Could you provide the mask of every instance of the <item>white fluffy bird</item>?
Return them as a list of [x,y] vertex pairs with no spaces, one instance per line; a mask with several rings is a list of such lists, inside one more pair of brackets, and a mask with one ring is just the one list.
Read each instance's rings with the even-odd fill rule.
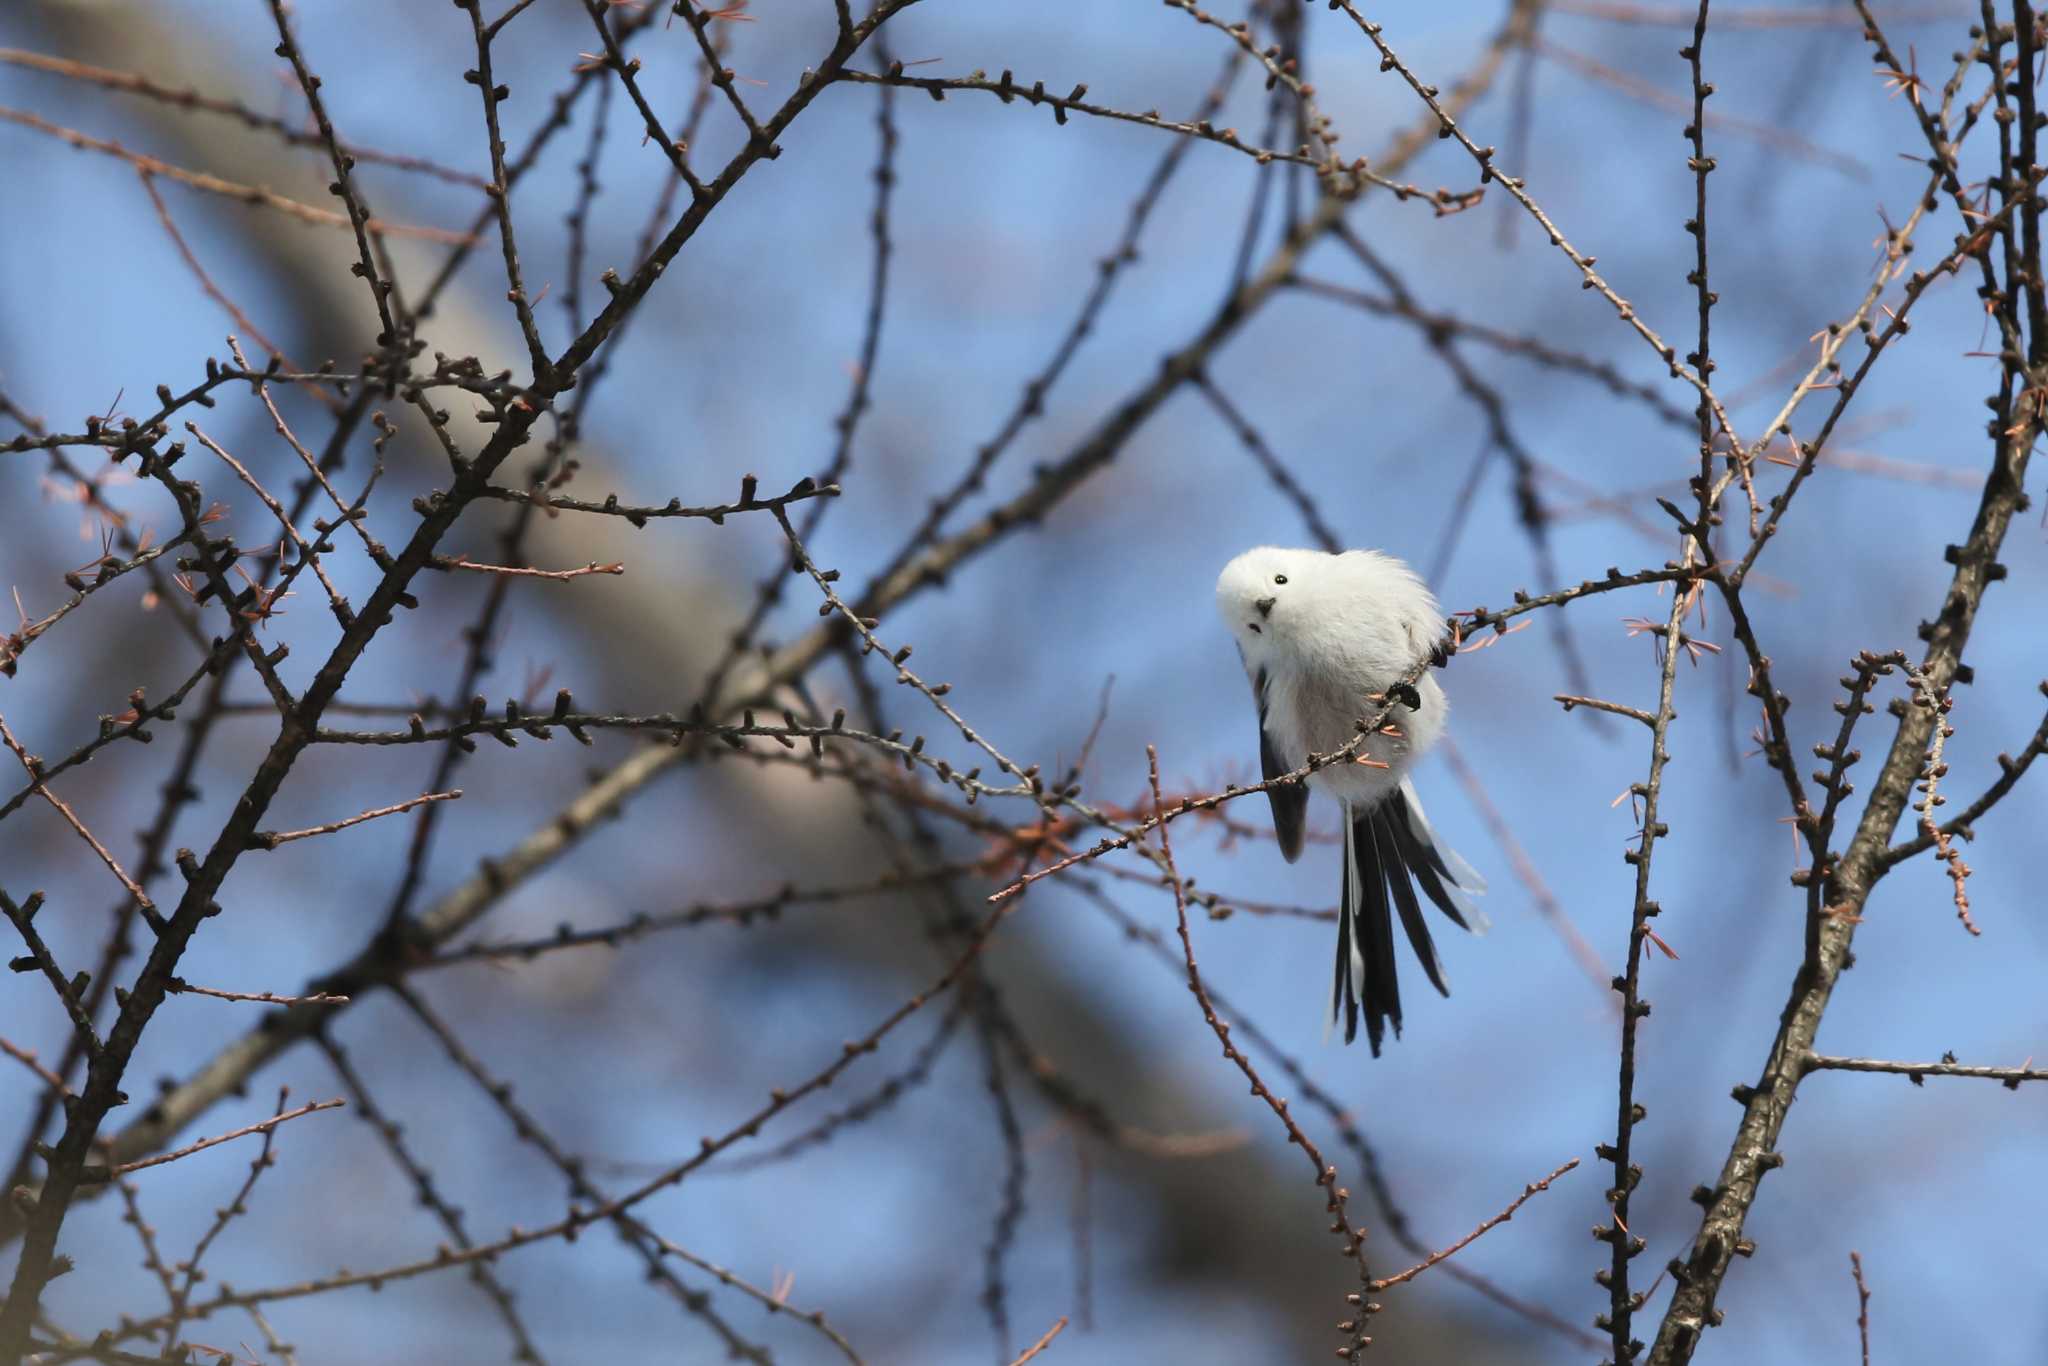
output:
[[1443,732],[1449,704],[1435,678],[1426,673],[1409,688],[1402,681],[1427,658],[1441,665],[1444,619],[1430,590],[1404,562],[1377,552],[1260,547],[1232,559],[1217,580],[1217,608],[1235,638],[1257,701],[1262,774],[1267,781],[1302,766],[1311,754],[1326,754],[1349,746],[1390,688],[1399,699],[1385,723],[1398,733],[1371,735],[1356,759],[1319,769],[1305,781],[1268,788],[1280,848],[1290,863],[1300,855],[1310,788],[1336,799],[1342,810],[1345,863],[1330,1019],[1344,1017],[1346,1042],[1356,1038],[1361,1002],[1372,1053],[1378,1056],[1388,1020],[1399,1038],[1402,1021],[1391,920],[1396,912],[1433,986],[1449,995],[1415,886],[1458,926],[1481,933],[1488,923],[1471,898],[1485,890],[1483,878],[1435,836],[1406,772]]

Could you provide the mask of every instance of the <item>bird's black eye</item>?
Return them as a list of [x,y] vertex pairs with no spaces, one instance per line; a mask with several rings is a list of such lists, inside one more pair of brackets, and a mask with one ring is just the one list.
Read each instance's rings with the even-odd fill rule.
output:
[[1283,574],[1276,574],[1273,579],[1274,585],[1285,585],[1288,581],[1287,577]]

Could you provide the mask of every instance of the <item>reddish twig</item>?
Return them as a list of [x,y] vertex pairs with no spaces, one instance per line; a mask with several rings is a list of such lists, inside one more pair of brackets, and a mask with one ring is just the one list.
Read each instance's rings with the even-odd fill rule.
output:
[[[1274,1095],[1243,1051],[1230,1040],[1231,1025],[1221,1019],[1203,983],[1192,946],[1184,884],[1174,863],[1167,826],[1163,818],[1164,799],[1160,789],[1156,748],[1147,746],[1148,767],[1155,808],[1162,813],[1159,821],[1160,851],[1175,899],[1177,925],[1189,989],[1197,1000],[1206,1024],[1215,1033],[1225,1057],[1247,1078],[1253,1095],[1263,1101],[1279,1120],[1292,1144],[1299,1146],[1314,1168],[1316,1184],[1327,1191],[1327,1209],[1334,1218],[1329,1230],[1340,1237],[1343,1255],[1356,1261],[1362,1287],[1373,1289],[1364,1253],[1365,1230],[1352,1228],[1347,1210],[1349,1190],[1337,1184],[1337,1168],[1325,1161],[1320,1151],[1291,1115],[1287,1101]],[[1341,1326],[1350,1338],[1350,1345],[1339,1349],[1339,1355],[1349,1359],[1372,1341],[1364,1330],[1374,1307],[1355,1294],[1349,1298],[1359,1312]]]
[[250,848],[271,850],[285,843],[331,833],[377,818],[407,812],[429,803],[459,799],[463,796],[462,788],[449,791],[430,793],[389,806],[365,811],[354,816],[319,826],[285,832],[259,831],[250,836]]
[[[2005,754],[1997,756],[2001,774],[1984,792],[1958,815],[1938,827],[1940,833],[1973,838],[1973,824],[2008,795],[2038,757],[2048,752],[2048,715],[2044,715],[2036,730],[2017,757]],[[1889,848],[1882,857],[1881,866],[1886,869],[1935,845],[1936,841],[1923,833]],[[2048,696],[2048,682],[2043,682],[2038,690]]]
[[[213,175],[187,170],[147,155],[131,151],[117,142],[98,138],[47,121],[25,111],[0,106],[0,119],[58,138],[74,148],[98,152],[122,160],[143,173],[171,180],[193,189],[277,211],[303,222],[327,227],[350,227],[347,215],[305,204],[261,187],[240,184]],[[475,239],[472,234],[371,219],[364,224],[367,230],[384,236],[413,238],[441,244],[467,245]]]
[[153,925],[161,923],[161,916],[152,900],[70,807],[46,785],[44,764],[38,757],[28,753],[6,724],[4,716],[0,716],[0,740],[15,755],[29,776],[32,789],[52,806],[113,874]]
[[1948,835],[1936,824],[1933,811],[1947,800],[1937,792],[1938,780],[1948,772],[1943,757],[1946,742],[1955,732],[1948,720],[1954,701],[1952,693],[1938,693],[1921,672],[1907,664],[1906,669],[1914,687],[1913,705],[1931,708],[1936,714],[1929,749],[1920,781],[1922,796],[1916,806],[1922,835],[1932,841],[1952,883],[1953,899],[1961,925],[1974,937],[1981,933],[1971,916],[1966,885],[1971,870]]
[[22,1048],[0,1037],[0,1051],[20,1062],[33,1073],[49,1088],[62,1096],[68,1096],[72,1094],[63,1079],[40,1062],[38,1055],[35,1051]]
[[[330,606],[345,627],[349,615],[346,603],[327,575],[315,548],[307,543],[278,499],[268,492],[247,467],[206,434],[196,423],[188,421],[185,425],[187,432],[229,466],[244,485],[251,489],[281,527],[302,561],[310,565],[328,597]],[[260,605],[267,609],[276,598],[267,596]]]
[[[325,150],[325,139],[235,100],[205,95],[191,88],[177,89],[160,85],[139,74],[95,66],[47,54],[15,49],[0,49],[0,63],[31,69],[170,104],[185,110],[195,110],[231,118],[248,128],[272,134],[289,145]],[[416,156],[390,153],[351,142],[340,144],[348,156],[360,162],[379,164],[482,190],[487,187],[483,179]]]
[[1064,1329],[1068,1323],[1068,1319],[1062,1315],[1034,1344],[1011,1362],[1009,1366],[1023,1366],[1043,1352]]
[[529,567],[482,564],[470,561],[465,554],[451,557],[436,557],[431,566],[441,570],[463,570],[512,577],[527,577],[550,580],[563,581],[593,574],[622,575],[626,572],[623,563],[602,564],[591,562],[580,568],[556,571],[549,571]]
[[[241,330],[254,338],[262,347],[292,370],[304,369],[275,344],[217,284],[206,270],[173,219],[166,204],[156,188],[153,173],[139,169],[138,178],[168,236],[205,294],[219,304]],[[311,391],[325,396],[325,389],[309,385]],[[0,52],[0,61],[7,55]]]
[[196,994],[226,1001],[268,1004],[290,1007],[304,1005],[345,1004],[350,998],[344,995],[320,992],[296,996],[280,995],[267,992],[244,993],[193,985],[174,977],[167,985],[167,992],[174,994]]
[[1641,709],[1597,698],[1567,694],[1556,694],[1553,699],[1561,704],[1567,713],[1578,706],[1629,718],[1655,728],[1656,718]]
[[1499,1224],[1509,1221],[1520,1208],[1536,1194],[1548,1189],[1551,1183],[1580,1165],[1576,1157],[1556,1169],[1549,1176],[1526,1186],[1521,1194],[1499,1213],[1485,1220],[1469,1233],[1455,1243],[1394,1276],[1373,1280],[1369,1286],[1374,1293],[1410,1280],[1439,1263],[1453,1256]]
[[[251,387],[264,406],[278,435],[284,439],[307,470],[309,476],[325,493],[342,519],[352,527],[372,560],[381,569],[389,571],[391,559],[382,546],[373,539],[362,524],[360,507],[351,508],[334,487],[321,463],[295,434],[281,413],[264,379],[251,379]],[[231,353],[244,371],[253,371],[236,338],[231,335],[227,341]],[[326,530],[320,523],[315,522],[325,539]],[[301,507],[309,500],[305,494],[300,496]]]
[[[288,1087],[279,1087],[272,1126],[263,1130],[260,1151],[251,1162],[249,1172],[230,1202],[216,1210],[214,1219],[196,1243],[190,1256],[178,1264],[183,1280],[170,1290],[172,1324],[170,1331],[174,1341],[195,1287],[203,1277],[200,1265],[206,1253],[232,1220],[247,1211],[247,1201],[262,1173],[274,1163],[275,1126],[289,1116],[283,1110],[290,1093]],[[139,1205],[131,1183],[121,1180],[120,1185],[140,1228]]]
[[[287,1112],[281,1112],[268,1119],[222,1134],[207,1138],[170,1152],[99,1170],[98,1177],[100,1181],[177,1161],[213,1147],[254,1134],[268,1135],[271,1130],[291,1120],[320,1111],[342,1107],[346,1101],[335,1099],[312,1102]],[[92,1169],[88,1168],[86,1179],[92,1180]]]

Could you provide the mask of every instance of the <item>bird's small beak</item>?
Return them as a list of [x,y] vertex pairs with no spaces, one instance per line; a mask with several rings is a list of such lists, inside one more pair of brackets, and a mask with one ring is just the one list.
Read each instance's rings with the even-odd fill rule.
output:
[[1276,597],[1269,596],[1256,601],[1254,605],[1259,614],[1263,618],[1270,618],[1271,612],[1277,601]]

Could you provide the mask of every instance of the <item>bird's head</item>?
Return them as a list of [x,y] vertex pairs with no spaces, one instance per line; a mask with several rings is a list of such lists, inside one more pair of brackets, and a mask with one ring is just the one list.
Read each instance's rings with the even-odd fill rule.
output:
[[1304,596],[1304,586],[1313,581],[1317,563],[1331,557],[1317,550],[1259,547],[1237,556],[1224,567],[1217,584],[1218,612],[1248,656],[1295,626],[1299,614],[1289,605]]

